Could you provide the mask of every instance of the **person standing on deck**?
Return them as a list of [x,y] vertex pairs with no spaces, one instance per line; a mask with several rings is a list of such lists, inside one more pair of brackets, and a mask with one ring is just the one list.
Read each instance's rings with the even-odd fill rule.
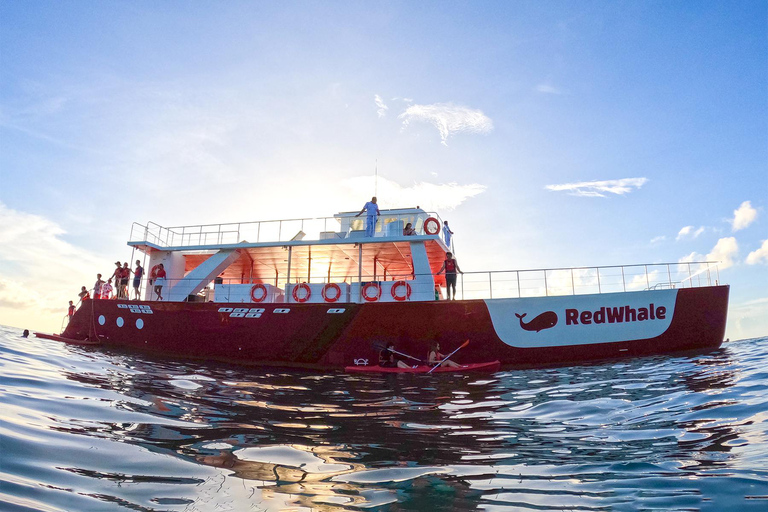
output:
[[68,321],[72,321],[71,320],[75,312],[75,305],[74,305],[72,300],[69,301],[68,310]]
[[446,280],[447,300],[451,300],[451,289],[453,292],[453,300],[455,300],[456,290],[456,285],[457,273],[463,273],[460,269],[456,260],[450,251],[446,253],[446,258],[441,268],[437,273],[438,275],[445,271]]
[[115,261],[116,268],[112,275],[109,279],[114,279],[114,284],[116,291],[116,298],[121,298],[120,293],[119,282],[122,271],[121,263],[119,261]]
[[367,202],[361,210],[356,216],[356,217],[360,216],[363,212],[367,212],[366,223],[366,237],[374,237],[376,225],[380,212],[377,203],[377,198],[374,196],[371,201]]
[[163,300],[162,293],[162,289],[165,284],[166,278],[166,273],[164,267],[162,263],[158,264],[154,281],[154,290],[157,296],[157,300]]
[[136,260],[136,267],[134,271],[133,286],[135,294],[135,299],[139,301],[140,295],[140,288],[141,280],[143,276],[144,269],[141,267],[140,260]]
[[102,290],[102,288],[105,283],[102,279],[102,275],[101,274],[97,274],[97,279],[94,285],[93,289],[94,299],[99,299],[104,298],[101,296]]
[[111,283],[111,277],[107,282],[102,285],[101,294],[101,298],[104,299],[110,299],[110,296],[113,290],[113,287]]
[[451,247],[452,235],[454,234],[450,229],[448,225],[448,220],[444,221],[443,229],[444,241],[447,248],[447,249],[451,250],[453,248]]
[[119,293],[121,294],[121,298],[125,299],[129,299],[129,295],[128,286],[130,279],[131,270],[130,270],[128,262],[125,262],[121,270],[121,276],[119,284]]

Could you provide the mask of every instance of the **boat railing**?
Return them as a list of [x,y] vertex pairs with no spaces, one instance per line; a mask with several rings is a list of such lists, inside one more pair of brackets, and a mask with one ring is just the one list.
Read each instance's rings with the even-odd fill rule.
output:
[[[207,224],[184,226],[164,227],[150,221],[145,225],[133,222],[128,242],[146,242],[162,247],[216,246],[241,243],[269,243],[302,240],[332,240],[351,239],[365,236],[366,215],[357,216],[353,212],[330,217],[289,219],[230,223]],[[404,227],[410,222],[418,235],[430,234],[425,231],[425,221],[430,218],[437,219],[438,227],[442,226],[442,221],[436,212],[414,211],[392,212],[382,211],[376,225],[375,237],[402,236]]]
[[[613,266],[495,271],[465,272],[457,276],[457,294],[459,299],[491,299],[593,294],[712,286],[720,284],[718,262],[662,263]],[[270,281],[246,278],[217,278],[206,286],[192,300],[188,297],[183,300],[218,301],[233,302],[236,295],[248,302],[253,293],[252,286],[258,284],[269,284],[276,293],[270,293],[265,302],[292,302],[290,289],[300,283],[313,285],[342,284],[351,288],[348,299],[339,302],[366,302],[359,294],[365,284],[373,282],[381,284],[388,283],[384,300],[395,300],[395,296],[404,297],[409,290],[407,301],[412,296],[426,300],[433,297],[445,298],[444,284],[440,286],[431,285],[432,279],[419,279],[419,275],[410,274],[404,275],[367,276],[331,274],[310,279],[294,278],[287,284],[281,275]],[[167,297],[171,289],[184,279],[168,279],[161,293]],[[142,288],[148,288],[144,298],[151,300],[156,296],[146,278],[142,284]],[[393,291],[392,283],[400,280],[407,281],[408,287]],[[443,275],[433,275],[435,281],[442,282]],[[247,289],[238,289],[231,285],[245,285]],[[320,292],[316,289],[314,297],[317,301]]]
[[461,288],[459,297],[468,299],[474,298],[533,297],[546,296],[596,294],[648,290],[670,289],[718,285],[720,280],[718,262],[706,261],[705,262],[661,263],[612,266],[473,272],[466,272],[460,276],[457,288]]

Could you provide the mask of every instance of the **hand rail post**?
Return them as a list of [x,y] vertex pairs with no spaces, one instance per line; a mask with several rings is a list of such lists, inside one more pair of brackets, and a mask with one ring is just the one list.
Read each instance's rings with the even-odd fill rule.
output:
[[649,276],[647,266],[648,265],[644,265],[646,278],[647,284],[647,289],[649,289],[650,291]]
[[545,296],[548,296],[548,291],[547,276],[547,272],[548,271],[544,270],[544,274],[545,290]]
[[596,267],[597,278],[598,284],[598,292],[599,294],[602,293],[601,288],[601,284],[599,271],[599,267]]
[[491,300],[493,298],[492,293],[492,272],[489,271],[488,273],[489,279],[489,294]]
[[521,298],[521,294],[520,277],[519,271],[516,271],[517,284],[518,292],[518,298]]
[[669,285],[670,289],[672,288],[671,273],[670,267],[668,262],[667,267],[668,273]]
[[572,294],[575,295],[575,283],[574,279],[573,268],[571,268],[570,271],[571,275],[572,287]]

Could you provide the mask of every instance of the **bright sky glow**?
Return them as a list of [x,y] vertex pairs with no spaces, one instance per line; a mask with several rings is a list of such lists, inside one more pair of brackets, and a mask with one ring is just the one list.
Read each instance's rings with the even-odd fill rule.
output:
[[325,216],[359,209],[376,192],[382,209],[417,205],[437,212],[452,225],[457,256],[464,271],[652,263],[718,259],[724,262],[719,278],[732,286],[727,336],[733,339],[768,335],[768,68],[768,4],[761,0],[730,2],[517,1],[455,2],[229,2],[180,4],[161,2],[41,2],[0,2],[0,324],[58,332],[69,300],[99,272],[111,274],[112,262],[133,258],[125,243],[133,222],[179,225]]

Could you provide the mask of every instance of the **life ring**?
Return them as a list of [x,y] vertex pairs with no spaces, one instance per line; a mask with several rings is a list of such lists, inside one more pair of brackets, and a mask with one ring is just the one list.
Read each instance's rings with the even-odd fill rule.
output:
[[[381,295],[381,287],[378,282],[372,281],[365,284],[361,289],[361,293],[365,301],[369,302],[373,302],[378,301]],[[367,293],[367,291],[370,287],[374,287],[376,290],[376,295],[370,297]]]
[[[440,231],[440,224],[437,219],[433,217],[428,217],[424,222],[424,230],[426,234],[431,235],[437,235]],[[434,222],[434,231],[429,227]]]
[[[341,297],[341,289],[338,284],[334,283],[329,283],[324,286],[321,293],[324,300],[331,303],[338,301]],[[327,292],[329,290],[335,290],[335,296],[329,296]]]
[[[292,293],[293,297],[296,302],[301,303],[306,302],[311,296],[311,290],[308,284],[304,283],[300,283],[295,286]],[[306,294],[302,299],[298,295],[298,291],[301,289],[306,290]]]
[[[250,294],[251,298],[253,302],[261,302],[266,299],[268,295],[268,291],[264,285],[259,283],[252,286]],[[263,294],[257,298],[256,293],[257,290],[262,290]]]
[[[392,285],[391,290],[391,294],[394,299],[398,301],[404,301],[410,298],[411,294],[411,288],[410,284],[403,280],[399,280]],[[405,286],[406,291],[404,295],[397,295],[396,290],[401,286]]]

